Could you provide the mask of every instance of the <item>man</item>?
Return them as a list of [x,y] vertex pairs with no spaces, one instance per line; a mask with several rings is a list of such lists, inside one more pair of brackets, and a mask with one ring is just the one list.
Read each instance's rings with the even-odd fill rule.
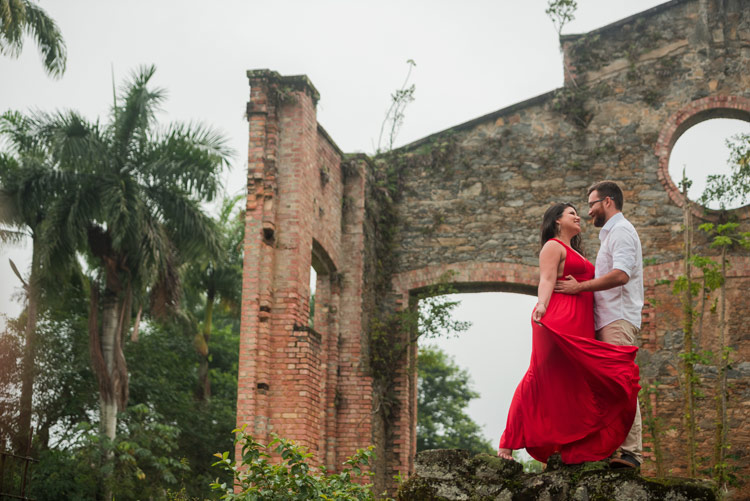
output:
[[[635,345],[641,325],[641,311],[644,303],[642,253],[640,239],[634,227],[622,214],[623,194],[618,185],[610,181],[602,181],[591,186],[588,191],[589,216],[593,219],[594,226],[601,228],[599,235],[600,246],[595,265],[595,279],[578,283],[571,275],[556,283],[555,291],[568,294],[576,294],[583,291],[593,291],[596,336],[599,340],[618,345]],[[639,468],[642,461],[642,428],[640,410],[638,405],[634,422],[626,439],[610,461],[611,468]]]

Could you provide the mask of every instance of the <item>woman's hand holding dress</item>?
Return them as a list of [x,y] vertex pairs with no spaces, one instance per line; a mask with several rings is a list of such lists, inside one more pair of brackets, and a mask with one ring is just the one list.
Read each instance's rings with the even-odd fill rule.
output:
[[541,320],[544,315],[546,312],[547,306],[542,303],[538,303],[533,313],[532,318],[533,321],[538,324],[541,325]]

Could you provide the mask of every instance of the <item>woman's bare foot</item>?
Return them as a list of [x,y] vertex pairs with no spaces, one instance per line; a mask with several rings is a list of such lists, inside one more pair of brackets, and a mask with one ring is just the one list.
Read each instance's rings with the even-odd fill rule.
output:
[[498,451],[498,456],[505,459],[509,460],[514,461],[514,460],[512,456],[512,450],[510,449],[504,448],[500,448]]

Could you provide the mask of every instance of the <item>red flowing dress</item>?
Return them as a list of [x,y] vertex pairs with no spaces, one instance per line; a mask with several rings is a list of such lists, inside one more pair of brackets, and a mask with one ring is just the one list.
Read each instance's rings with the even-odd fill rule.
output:
[[[532,457],[544,463],[553,452],[560,452],[562,461],[569,464],[600,460],[609,457],[622,443],[629,432],[635,416],[639,386],[639,369],[635,363],[636,347],[612,345],[595,339],[592,292],[584,292],[574,295],[553,292],[540,326],[532,321],[533,336],[530,366],[515,392],[509,411],[506,428],[500,441],[500,448],[516,449],[525,448]],[[570,247],[556,239],[567,250],[562,277],[572,275],[578,282],[594,278],[594,266]]]

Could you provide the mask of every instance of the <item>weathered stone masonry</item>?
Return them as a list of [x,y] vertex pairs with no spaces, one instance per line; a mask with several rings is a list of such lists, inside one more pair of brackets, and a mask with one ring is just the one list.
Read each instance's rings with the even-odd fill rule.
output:
[[[262,439],[271,431],[300,440],[327,466],[336,466],[356,448],[377,442],[387,461],[387,475],[412,472],[415,447],[415,350],[409,351],[401,366],[393,368],[400,405],[388,423],[374,423],[373,379],[367,367],[367,330],[374,303],[388,301],[405,308],[413,292],[436,283],[445,271],[453,270],[455,287],[467,291],[504,290],[535,293],[539,221],[551,202],[569,200],[585,210],[586,187],[594,180],[614,179],[625,188],[625,212],[641,234],[646,262],[646,293],[651,302],[644,312],[640,360],[643,379],[659,385],[651,403],[663,423],[664,468],[676,475],[685,470],[681,396],[677,368],[682,343],[679,302],[660,281],[682,274],[682,206],[686,203],[666,171],[672,145],[688,127],[712,117],[750,119],[750,4],[745,0],[674,0],[590,33],[562,37],[566,71],[565,87],[435,134],[394,152],[387,160],[397,171],[398,195],[392,202],[398,224],[394,240],[393,296],[374,297],[376,220],[379,162],[342,154],[315,119],[317,92],[306,77],[284,77],[266,70],[250,71],[248,189],[238,419]],[[750,429],[743,421],[750,404],[750,294],[750,257],[732,250],[728,300],[729,344],[736,348],[730,379],[729,417],[732,464],[741,476],[750,474]],[[712,380],[716,367],[700,366],[705,398],[699,402],[700,450],[710,451],[714,425]],[[750,227],[750,207],[720,215],[692,206],[697,225],[705,219],[736,218],[746,232]],[[318,273],[314,329],[308,329],[309,269],[313,263]],[[706,320],[700,349],[716,349],[715,320]],[[592,257],[598,247],[597,233],[591,226],[584,231],[585,248]],[[697,234],[699,252],[713,253]]]

